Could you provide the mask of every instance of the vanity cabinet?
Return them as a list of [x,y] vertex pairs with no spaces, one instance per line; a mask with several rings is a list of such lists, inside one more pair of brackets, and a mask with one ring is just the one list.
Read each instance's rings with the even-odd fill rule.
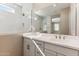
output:
[[[53,44],[51,44],[49,43],[36,40],[35,41],[42,51],[46,56],[77,56],[78,54],[78,50],[73,50],[75,49],[68,48],[61,46]],[[34,49],[36,49],[35,52],[36,50],[35,54],[37,57],[37,55],[41,56],[41,53],[39,52],[37,48]]]
[[[79,51],[74,49],[69,48],[58,45],[56,45],[51,43],[43,42],[38,40],[34,40],[40,48],[45,55],[48,56],[78,56],[79,55]],[[36,47],[33,42],[29,39],[24,39],[24,55],[27,56],[42,56],[42,55],[38,49]]]

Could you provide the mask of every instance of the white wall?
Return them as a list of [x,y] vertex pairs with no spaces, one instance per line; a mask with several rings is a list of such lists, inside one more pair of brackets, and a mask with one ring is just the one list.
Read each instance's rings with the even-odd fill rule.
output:
[[78,37],[79,35],[79,3],[77,3],[77,17],[76,15],[77,19],[77,23],[76,21],[77,26],[77,30],[76,28]]
[[69,27],[70,31],[69,29],[70,35],[76,35],[76,4],[74,3],[73,2],[70,6],[70,19],[69,23],[70,25]]
[[26,15],[23,17],[24,29],[23,31],[26,32],[31,32],[31,18],[32,14],[31,16],[32,10],[31,12],[32,8],[32,3],[23,3],[22,6],[22,13],[24,13]]
[[22,14],[23,12],[26,16],[29,15],[31,16],[32,4],[33,3],[23,3],[22,6]]
[[0,12],[0,33],[13,33],[21,31],[20,32],[22,31],[22,25],[20,21],[22,19],[20,17],[14,14],[9,13],[5,12],[4,14],[4,12]]
[[61,10],[60,17],[60,34],[63,34],[68,35],[69,33],[69,16],[70,8],[68,7],[69,8],[65,8]]
[[[27,16],[22,16],[21,12],[25,12],[26,15],[27,15],[26,12],[30,11],[29,12],[29,15],[31,13],[31,9],[32,7],[28,5],[25,4],[25,6],[24,4],[22,9],[18,8],[14,9],[16,10],[14,14],[7,12],[0,12],[0,33],[15,33],[22,32],[26,32],[30,29],[28,28],[31,26],[30,22],[31,24],[31,20],[29,16]],[[26,8],[26,6],[27,6],[27,7]],[[27,10],[27,8],[28,8],[28,9]]]

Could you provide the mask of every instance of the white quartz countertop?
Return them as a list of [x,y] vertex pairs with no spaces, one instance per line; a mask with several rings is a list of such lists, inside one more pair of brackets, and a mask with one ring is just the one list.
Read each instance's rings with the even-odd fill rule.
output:
[[[64,46],[65,47],[74,49],[79,50],[79,37],[77,36],[71,36],[65,35],[61,35],[61,39],[59,38],[57,38],[55,37],[59,35],[55,34],[49,34],[39,33],[35,34],[31,33],[25,33],[24,32],[23,37],[35,40],[37,40],[49,43],[61,46]],[[64,37],[65,36],[64,40],[62,37]]]

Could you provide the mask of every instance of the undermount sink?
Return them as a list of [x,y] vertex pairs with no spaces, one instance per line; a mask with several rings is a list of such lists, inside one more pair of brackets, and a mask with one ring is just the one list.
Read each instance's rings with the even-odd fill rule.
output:
[[31,32],[29,33],[24,33],[23,36],[26,36],[32,38],[37,38],[41,36],[41,33],[37,32]]

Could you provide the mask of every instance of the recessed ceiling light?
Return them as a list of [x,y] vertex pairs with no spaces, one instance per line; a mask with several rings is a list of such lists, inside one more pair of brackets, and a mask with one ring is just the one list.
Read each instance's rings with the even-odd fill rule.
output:
[[56,7],[58,5],[54,4],[53,3],[53,7]]

